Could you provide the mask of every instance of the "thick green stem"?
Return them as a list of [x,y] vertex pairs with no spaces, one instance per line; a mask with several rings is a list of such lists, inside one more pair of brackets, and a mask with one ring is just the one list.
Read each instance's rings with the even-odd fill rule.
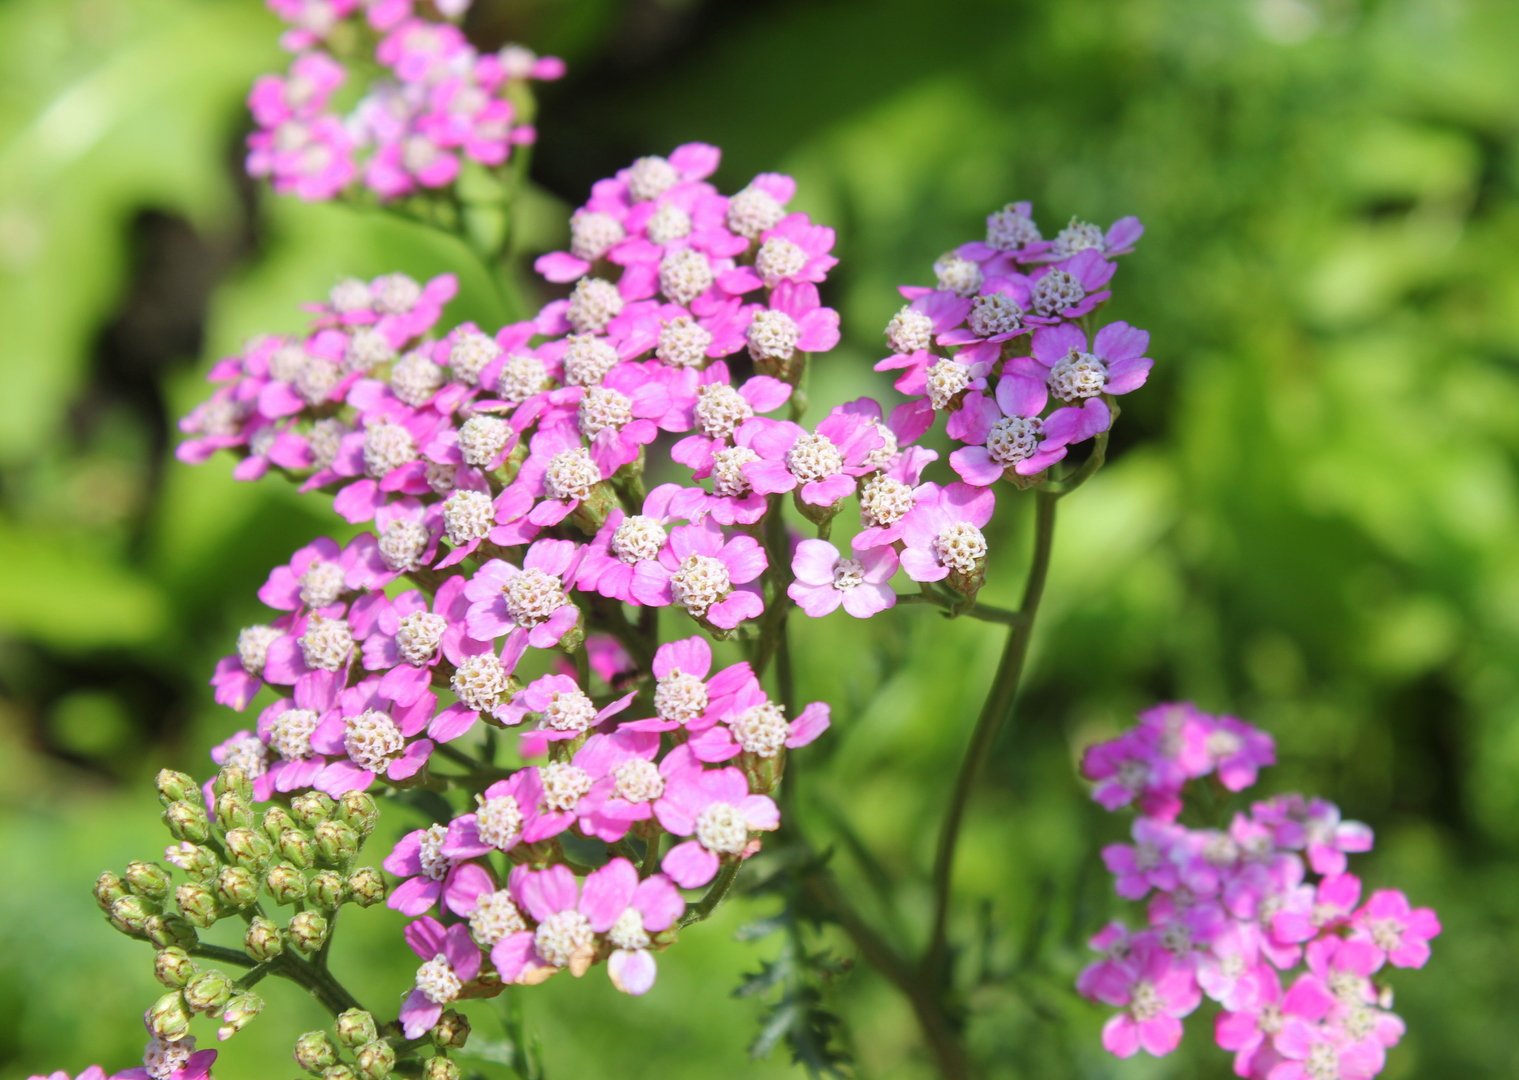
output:
[[679,922],[679,927],[685,927],[701,921],[708,917],[724,899],[732,887],[742,864],[742,860],[734,859],[724,863],[717,876],[702,899]]
[[928,945],[921,966],[922,976],[936,986],[945,983],[946,930],[955,855],[969,797],[1001,731],[1011,718],[1039,605],[1045,586],[1053,544],[1057,495],[1046,491],[1036,493],[1033,553],[1018,620],[1012,627],[991,687],[968,744],[955,781],[937,847],[933,875],[934,908]]

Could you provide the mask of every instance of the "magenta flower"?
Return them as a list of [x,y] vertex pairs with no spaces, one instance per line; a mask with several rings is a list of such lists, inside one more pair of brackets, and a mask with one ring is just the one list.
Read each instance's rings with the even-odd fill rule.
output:
[[428,726],[428,735],[439,742],[450,742],[468,732],[483,714],[499,719],[505,706],[505,700],[511,685],[509,681],[529,644],[528,634],[512,633],[507,636],[499,655],[489,649],[478,654],[462,656],[450,680],[450,688],[458,700],[434,716]]
[[834,229],[814,224],[806,214],[798,213],[789,215],[762,234],[753,267],[738,267],[721,275],[718,284],[728,293],[743,294],[763,287],[773,289],[782,283],[821,283],[838,260],[830,254],[836,239]]
[[611,734],[592,734],[578,754],[588,773],[599,776],[581,809],[580,828],[589,835],[613,844],[623,839],[636,822],[649,820],[654,814],[653,804],[664,795],[666,776],[689,757],[683,753],[670,752],[657,766],[655,761],[660,749],[659,732],[648,730],[632,730],[623,726]]
[[641,881],[633,863],[618,857],[587,876],[580,908],[586,914],[593,932],[604,935],[613,948],[608,958],[608,974],[616,989],[631,995],[640,995],[652,988],[656,975],[656,965],[651,951],[652,935],[671,928],[685,910],[685,901],[670,880],[660,873]]
[[1082,407],[1057,409],[1046,418],[1039,419],[1046,397],[1042,384],[1036,387],[1026,380],[1002,378],[996,388],[994,400],[979,392],[969,393],[951,419],[951,436],[968,445],[951,453],[949,462],[964,482],[981,488],[998,482],[1010,468],[1019,476],[1035,476],[1066,456],[1067,447],[1107,429],[1111,421],[1110,411],[1102,399],[1089,399]]
[[1270,936],[1277,942],[1287,944],[1300,944],[1309,941],[1327,929],[1337,928],[1349,922],[1361,896],[1361,881],[1353,875],[1343,874],[1322,879],[1316,886],[1297,884],[1278,892],[1277,909],[1269,919]]
[[425,917],[407,926],[405,933],[407,943],[424,962],[417,972],[414,987],[403,1003],[400,1012],[403,1032],[408,1039],[421,1038],[439,1021],[445,1006],[458,999],[464,987],[478,976],[481,964],[481,955],[465,926],[456,924],[445,929],[436,919]]
[[1309,1019],[1312,1023],[1328,1014],[1335,1001],[1315,978],[1304,973],[1284,995],[1278,974],[1270,966],[1260,965],[1251,974],[1255,984],[1256,995],[1238,1008],[1220,1013],[1215,1022],[1215,1038],[1220,1048],[1235,1052],[1235,1073],[1243,1077],[1265,1077],[1282,1058],[1272,1045],[1288,1018]]
[[456,669],[468,658],[490,652],[490,645],[467,636],[463,622],[470,603],[463,594],[464,580],[452,576],[439,586],[431,605],[420,591],[410,590],[383,605],[376,620],[375,629],[363,642],[364,665],[368,670],[383,672],[379,692],[402,706],[414,702],[430,685],[433,671],[443,657]]
[[269,607],[284,611],[328,608],[343,599],[347,591],[346,580],[354,560],[351,554],[341,551],[335,542],[326,538],[320,538],[295,552],[287,564],[275,568],[258,592],[259,599]]
[[1113,844],[1102,848],[1103,861],[1115,878],[1117,895],[1130,900],[1143,899],[1153,889],[1163,892],[1173,891],[1179,884],[1178,862],[1183,856],[1180,850],[1185,832],[1170,823],[1137,816],[1132,827],[1133,845]]
[[214,688],[216,702],[241,712],[264,684],[264,674],[270,648],[276,642],[287,636],[295,624],[293,616],[282,616],[271,625],[260,624],[244,628],[239,634],[235,653],[218,661],[210,683]]
[[1317,874],[1334,875],[1343,873],[1347,863],[1346,854],[1370,851],[1373,845],[1373,832],[1367,825],[1356,821],[1342,821],[1339,807],[1324,799],[1304,800],[1301,796],[1283,796],[1260,805],[1256,817],[1275,828],[1275,843],[1283,849],[1306,852],[1310,866]]
[[865,550],[856,557],[844,558],[828,540],[804,539],[797,547],[793,555],[792,570],[795,580],[787,587],[787,593],[808,616],[816,618],[830,613],[842,605],[849,614],[857,618],[867,618],[891,607],[896,603],[896,595],[889,583],[897,570],[898,558],[893,548],[885,546]]
[[667,851],[661,864],[664,872],[682,888],[699,888],[713,879],[722,859],[747,858],[759,845],[750,841],[750,832],[774,830],[779,826],[779,810],[768,796],[750,794],[744,772],[733,767],[707,771],[695,766],[673,773],[667,780],[665,796],[654,808],[659,821],[666,831],[676,836],[693,837]]
[[1377,890],[1355,915],[1352,925],[1352,940],[1367,942],[1378,953],[1377,967],[1384,961],[1400,968],[1423,968],[1430,955],[1429,941],[1440,934],[1442,928],[1436,913],[1430,908],[1411,908],[1405,894],[1396,890]]
[[756,581],[768,566],[764,550],[752,536],[741,535],[725,539],[721,530],[713,525],[704,523],[677,527],[671,531],[669,540],[660,553],[660,562],[670,572],[669,589],[671,599],[693,617],[719,628],[731,630],[741,622],[760,615],[764,605]]
[[1108,1020],[1103,1029],[1103,1045],[1110,1053],[1122,1058],[1131,1057],[1140,1050],[1157,1057],[1169,1054],[1179,1044],[1182,1033],[1181,1019],[1197,1009],[1201,996],[1191,965],[1181,961],[1151,938],[1141,938],[1135,942],[1123,985],[1116,980],[1094,987],[1094,994],[1103,1002],[1126,1010]]
[[1042,238],[1039,228],[1032,218],[1032,203],[1025,201],[1010,203],[986,218],[986,242],[973,242],[961,246],[956,253],[962,258],[976,262],[987,277],[1006,275],[1013,272],[1018,264],[1035,262],[1051,245]]
[[749,438],[747,444],[760,458],[743,466],[743,472],[754,492],[765,495],[799,490],[801,501],[820,507],[833,506],[855,490],[857,477],[872,471],[871,456],[885,444],[873,421],[835,408],[811,433],[792,422],[758,418],[747,421],[739,430]]
[[815,702],[808,704],[795,719],[788,722],[783,706],[769,700],[756,678],[747,681],[726,701],[717,716],[718,723],[707,726],[692,738],[688,745],[697,760],[710,763],[729,760],[742,754],[748,754],[755,758],[777,758],[783,750],[807,745],[821,735],[830,725],[830,711],[827,703]]
[[795,284],[784,281],[771,292],[768,307],[755,312],[746,332],[749,353],[763,373],[770,373],[767,368],[781,368],[799,351],[805,353],[825,352],[835,347],[840,337],[838,312],[821,305],[816,287],[810,283]]
[[280,699],[263,710],[257,722],[257,734],[275,756],[263,775],[254,778],[254,796],[261,801],[269,799],[274,792],[289,792],[311,787],[327,762],[311,745],[311,737],[322,718],[336,704],[341,686],[335,674],[324,673],[319,677],[297,683],[291,699]]
[[[211,1067],[218,1055],[215,1049],[196,1051],[194,1037],[187,1037],[175,1042],[168,1042],[154,1036],[149,1041],[143,1055],[144,1065],[114,1074],[111,1080],[209,1080]],[[89,1069],[77,1080],[89,1080]]]
[[659,561],[659,554],[668,539],[667,526],[680,515],[671,512],[671,502],[681,490],[677,485],[665,484],[657,487],[646,496],[641,514],[627,515],[620,509],[613,509],[591,543],[585,548],[575,579],[575,588],[631,604],[660,606],[669,602],[669,571]]
[[1021,274],[984,282],[980,291],[970,299],[964,323],[939,333],[936,340],[939,345],[958,348],[957,357],[962,363],[994,363],[1001,358],[1004,344],[1029,332],[1034,327],[1026,320],[1033,302],[1029,283]]
[[1056,265],[1034,271],[1030,276],[1030,321],[1052,323],[1065,319],[1077,319],[1089,313],[1111,296],[1111,291],[1105,288],[1117,268],[1095,249],[1086,249]]
[[591,457],[603,475],[610,476],[623,466],[633,462],[645,446],[654,440],[660,428],[678,420],[678,413],[667,419],[672,410],[670,382],[665,369],[656,364],[633,364],[623,363],[609,371],[599,385],[585,387],[579,400],[576,417],[579,432],[591,442]]
[[1250,724],[1231,716],[1205,717],[1207,727],[1206,748],[1214,760],[1214,771],[1225,788],[1234,792],[1242,791],[1254,785],[1262,767],[1275,764],[1275,745],[1272,737]]
[[536,768],[525,768],[487,787],[483,794],[476,796],[477,810],[454,819],[450,824],[442,848],[443,854],[454,859],[467,859],[489,854],[493,851],[510,851],[529,834],[536,834],[536,824],[544,794]]
[[1283,1060],[1271,1069],[1269,1080],[1368,1080],[1381,1072],[1385,1062],[1385,1050],[1374,1040],[1351,1041],[1336,1027],[1320,1025],[1311,1025],[1299,1019],[1288,1019],[1274,1038],[1273,1047]]
[[465,914],[472,908],[479,877],[489,878],[487,872],[478,864],[467,862],[448,852],[446,842],[450,835],[450,827],[436,823],[425,829],[413,830],[402,838],[382,863],[385,870],[404,880],[387,897],[387,906],[409,916],[423,915],[442,899],[449,910],[457,914]]
[[1118,220],[1104,232],[1099,226],[1073,218],[1049,245],[1049,250],[1037,260],[1058,262],[1087,249],[1094,250],[1108,258],[1114,258],[1132,252],[1134,245],[1143,234],[1144,228],[1137,217],[1127,216]]
[[599,709],[573,678],[559,674],[547,674],[535,680],[514,696],[510,705],[500,711],[501,720],[509,726],[519,724],[529,713],[540,716],[540,728],[523,732],[520,749],[525,756],[535,756],[547,751],[549,743],[579,738],[600,727],[612,716],[624,710],[637,694],[630,693],[607,704]]
[[621,731],[664,732],[684,726],[691,732],[698,732],[710,727],[738,694],[759,684],[748,662],[731,665],[708,679],[713,660],[710,645],[699,636],[662,644],[654,655],[652,672],[656,680],[653,702],[657,717],[621,724]]
[[757,375],[734,388],[726,362],[716,362],[702,371],[696,396],[691,400],[684,428],[696,432],[674,445],[671,450],[672,459],[691,468],[699,479],[711,474],[716,453],[732,444],[738,428],[753,417],[776,410],[789,399],[792,389],[788,384],[768,376]]
[[522,634],[534,648],[545,649],[556,645],[579,620],[581,614],[566,592],[565,582],[572,580],[579,563],[581,547],[572,541],[543,539],[529,547],[521,569],[496,558],[489,561],[471,578],[463,593],[470,602],[466,618],[468,633],[477,640],[490,641],[509,632]]
[[1014,359],[1007,364],[1007,375],[1029,384],[1021,393],[1032,394],[1034,385],[1046,385],[1053,396],[1063,402],[1075,402],[1105,394],[1120,395],[1136,389],[1145,382],[1154,361],[1142,355],[1148,345],[1149,334],[1118,321],[1099,330],[1089,352],[1086,336],[1079,327],[1068,324],[1042,328],[1032,336],[1032,358]]
[[536,983],[565,968],[577,977],[583,975],[595,958],[597,934],[609,929],[619,913],[612,913],[612,921],[606,921],[609,906],[601,878],[596,878],[597,871],[587,875],[583,892],[574,875],[563,864],[536,871],[526,866],[516,866],[511,871],[508,887],[515,901],[536,923],[535,928],[510,934],[495,943],[490,956],[503,981],[510,983]]
[[408,779],[421,769],[430,755],[435,743],[427,738],[411,740],[427,726],[437,699],[431,692],[423,693],[412,706],[399,707],[378,695],[376,679],[343,691],[337,709],[328,712],[311,735],[311,746],[320,753],[337,758],[323,768],[313,786],[336,798],[347,791],[367,789],[380,774],[393,781]]
[[926,582],[942,580],[951,574],[973,575],[982,564],[987,552],[987,545],[981,529],[990,519],[995,507],[995,497],[991,491],[957,483],[943,488],[930,484],[919,494],[914,509],[904,518],[901,537],[905,545],[901,558],[902,569],[915,581]]

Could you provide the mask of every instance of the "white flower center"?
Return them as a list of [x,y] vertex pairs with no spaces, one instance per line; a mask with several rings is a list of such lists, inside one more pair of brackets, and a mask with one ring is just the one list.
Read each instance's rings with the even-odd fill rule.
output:
[[1102,393],[1105,387],[1108,373],[1105,363],[1094,354],[1073,351],[1050,370],[1047,380],[1051,391],[1061,400],[1071,401],[1094,397]]
[[512,434],[510,426],[499,417],[484,414],[471,417],[460,426],[458,433],[458,444],[462,457],[466,464],[478,467],[486,467],[504,450]]
[[422,964],[416,974],[416,986],[427,999],[435,1004],[444,1005],[456,1000],[462,989],[462,983],[445,956],[440,954]]
[[785,207],[764,189],[748,186],[730,198],[725,222],[733,232],[752,241],[780,222],[785,215]]
[[934,553],[941,563],[953,572],[967,575],[973,573],[982,559],[986,556],[988,548],[981,530],[968,522],[956,522],[942,529],[933,542]]
[[329,301],[334,311],[341,314],[357,313],[367,309],[372,301],[369,286],[363,281],[353,278],[348,278],[340,281],[329,293]]
[[712,474],[715,494],[725,497],[737,497],[750,492],[750,484],[743,472],[743,465],[760,459],[758,453],[747,447],[741,446],[733,446],[717,451],[714,455]]
[[415,611],[407,614],[400,619],[395,640],[398,651],[407,663],[420,667],[432,660],[448,626],[447,619],[443,616],[429,611]]
[[341,372],[338,366],[323,358],[307,356],[293,383],[298,394],[310,405],[317,405],[326,401],[341,378]]
[[618,363],[619,357],[615,348],[606,339],[587,335],[571,335],[568,339],[563,361],[565,380],[568,384],[587,386],[599,383],[611,368]]
[[335,460],[341,448],[341,441],[349,432],[348,427],[340,420],[329,418],[317,422],[313,427],[309,437],[309,443],[313,458],[314,467],[319,470],[329,468]]
[[1105,235],[1100,227],[1073,217],[1065,228],[1058,233],[1050,250],[1053,255],[1064,258],[1083,250],[1093,249],[1101,251],[1105,248]]
[[406,572],[416,569],[426,548],[429,537],[427,529],[419,522],[411,519],[395,519],[385,527],[378,540],[378,549],[386,566],[395,571]]
[[948,253],[936,260],[933,267],[938,288],[966,298],[973,295],[979,290],[982,283],[982,273],[978,264],[953,253]]
[[448,349],[448,364],[458,379],[472,386],[480,380],[480,375],[501,353],[501,347],[492,339],[477,331],[469,330],[454,339],[453,348]]
[[689,215],[672,203],[665,203],[658,208],[648,221],[646,228],[648,239],[656,244],[663,245],[690,236],[693,224]]
[[865,527],[881,527],[888,526],[899,520],[912,510],[915,504],[915,498],[912,487],[892,477],[877,475],[865,483],[860,493],[861,519]]
[[881,441],[881,445],[870,451],[864,460],[864,464],[873,469],[880,469],[889,464],[897,455],[899,448],[899,444],[895,433],[888,427],[880,421],[873,421],[873,425]]
[[740,810],[731,804],[718,802],[710,805],[698,815],[695,828],[695,834],[698,841],[707,850],[720,855],[737,855],[743,851],[748,841],[748,825]]
[[603,332],[611,321],[623,310],[623,300],[616,286],[610,282],[600,278],[586,277],[577,282],[569,298],[566,319],[578,333],[598,334]]
[[807,483],[827,478],[842,473],[844,466],[844,459],[840,450],[827,436],[820,433],[807,433],[800,436],[785,455],[785,462],[788,469],[801,483]]
[[442,880],[453,865],[452,860],[443,854],[443,846],[448,836],[448,827],[442,824],[436,823],[424,830],[419,840],[418,856],[422,876],[432,880]]
[[608,429],[619,429],[632,421],[632,401],[628,396],[612,388],[603,386],[589,386],[579,404],[577,414],[577,423],[581,434],[588,438],[593,438],[602,431]]
[[739,425],[754,416],[753,408],[737,389],[726,383],[713,383],[701,386],[694,412],[695,418],[705,436],[716,439],[729,439]]
[[492,653],[486,653],[464,658],[451,677],[450,688],[459,700],[469,708],[478,711],[490,711],[498,706],[507,688],[507,677],[498,658]]
[[264,744],[256,735],[249,734],[232,741],[224,748],[222,765],[241,768],[250,779],[263,775],[268,770],[267,749]]
[[154,1080],[167,1080],[184,1067],[195,1050],[196,1040],[190,1036],[176,1042],[165,1042],[154,1035],[144,1052],[143,1062],[147,1072]]
[[569,602],[559,577],[536,568],[527,568],[510,578],[502,588],[508,613],[516,624],[529,629],[545,622]]
[[1081,302],[1087,295],[1079,280],[1066,271],[1056,269],[1051,271],[1034,284],[1031,301],[1036,311],[1042,316],[1052,316]]
[[555,693],[543,714],[543,727],[557,731],[584,732],[594,723],[597,709],[591,699],[580,690]]
[[244,628],[239,633],[237,640],[237,652],[240,663],[246,673],[256,676],[261,676],[267,657],[269,646],[284,634],[269,626],[260,624]]
[[1042,438],[1042,425],[1039,420],[1020,417],[1003,417],[992,426],[987,435],[986,446],[990,457],[999,465],[1010,466],[1028,458],[1035,453]]
[[546,919],[535,929],[534,940],[535,948],[539,956],[550,965],[561,968],[568,966],[576,956],[589,951],[593,946],[594,934],[588,919],[577,910],[558,911]]
[[836,590],[850,590],[864,583],[864,569],[861,562],[852,558],[841,558],[835,566],[833,572],[833,585]]
[[1341,1075],[1338,1050],[1332,1044],[1321,1042],[1313,1045],[1307,1058],[1303,1063],[1303,1069],[1312,1080],[1339,1080]]
[[662,720],[684,724],[701,715],[707,708],[709,701],[708,693],[704,680],[677,670],[657,682],[654,697],[654,706],[657,714]]
[[562,501],[581,500],[589,498],[592,490],[601,479],[600,471],[586,448],[575,447],[559,452],[550,460],[545,475],[545,492],[550,499]]
[[975,297],[968,320],[969,327],[978,337],[985,338],[1012,333],[1022,328],[1023,311],[1012,297],[1002,293],[994,293]]
[[885,330],[887,344],[896,354],[905,354],[928,348],[932,341],[933,321],[929,316],[905,305],[891,318]]
[[510,404],[519,405],[529,398],[552,385],[550,375],[544,363],[534,355],[514,354],[505,361],[497,377],[497,393],[500,398]]
[[781,281],[796,275],[806,266],[807,252],[797,244],[783,237],[773,237],[763,242],[756,255],[755,268],[767,286],[773,287]]
[[500,850],[508,850],[516,844],[520,837],[524,819],[520,806],[514,797],[509,795],[489,798],[480,797],[476,817],[476,828],[481,841]]
[[428,356],[419,350],[403,355],[391,368],[389,382],[396,397],[406,404],[416,407],[424,405],[442,385],[445,377],[443,369]]
[[374,772],[381,772],[405,750],[405,739],[393,720],[384,713],[373,710],[367,710],[359,715],[346,718],[344,742],[345,749],[350,759],[362,768]]
[[709,607],[725,598],[732,591],[732,582],[726,565],[718,558],[691,553],[671,577],[672,591],[675,601],[685,607],[688,612],[699,617],[705,615]]
[[363,448],[363,457],[366,471],[372,478],[381,479],[394,469],[404,466],[417,458],[417,448],[411,433],[402,425],[383,420],[371,425],[366,429]]
[[651,939],[644,927],[641,913],[635,908],[630,906],[623,911],[608,931],[608,938],[616,948],[633,951],[645,949],[651,944]]
[[678,316],[662,325],[656,349],[656,357],[675,367],[700,367],[707,360],[707,352],[712,343],[713,335],[690,316]]
[[299,596],[305,606],[315,608],[326,607],[334,603],[343,595],[345,588],[343,568],[337,564],[323,560],[314,560],[301,575],[299,581]]
[[570,219],[571,237],[570,251],[573,255],[588,262],[593,262],[601,258],[612,247],[625,238],[625,230],[617,219],[606,213],[581,209],[575,212]]
[[375,310],[383,314],[402,314],[410,311],[421,298],[422,290],[418,283],[406,275],[398,273],[394,273],[380,277],[371,288]]
[[502,889],[479,897],[476,908],[469,918],[472,935],[478,944],[488,949],[512,934],[526,930],[526,923],[508,890]]
[[487,493],[465,489],[453,491],[443,503],[443,517],[446,534],[451,544],[460,546],[487,536],[494,524],[495,509],[492,499]]
[[345,665],[352,651],[354,642],[349,625],[344,619],[331,619],[313,614],[308,623],[306,630],[298,642],[308,668],[332,671],[337,671]]
[[668,298],[678,304],[689,304],[713,285],[716,276],[705,254],[690,248],[684,248],[666,255],[660,263],[659,272],[660,291]]
[[735,740],[747,752],[766,758],[775,756],[784,746],[789,734],[789,726],[781,706],[768,701],[743,711],[729,721],[729,728]]
[[539,777],[544,793],[544,805],[552,811],[571,811],[591,789],[593,782],[589,774],[577,766],[565,763],[553,762],[540,767]]
[[756,360],[789,360],[795,353],[800,337],[800,329],[790,315],[778,310],[764,309],[755,314],[746,332],[746,337],[750,354]]
[[928,369],[926,374],[928,395],[932,408],[943,411],[969,386],[972,377],[969,367],[952,359],[940,359]]
[[652,200],[665,193],[679,181],[679,173],[669,161],[659,156],[647,156],[636,159],[627,171],[628,190],[631,201],[640,202]]
[[662,796],[665,786],[664,779],[653,762],[637,757],[624,761],[613,770],[615,796],[631,803],[649,802]]
[[986,245],[1001,251],[1013,251],[1042,239],[1038,226],[1030,217],[1023,213],[1013,203],[987,217]]
[[378,365],[394,359],[395,352],[384,335],[372,327],[360,327],[353,332],[345,349],[345,362],[351,370],[366,372]]
[[308,709],[296,708],[285,710],[276,718],[271,726],[269,737],[270,745],[282,760],[291,761],[306,759],[312,752],[310,739],[320,719],[318,712]]
[[1385,952],[1391,952],[1401,947],[1403,938],[1403,925],[1395,919],[1377,919],[1370,921],[1369,926],[1370,935],[1375,945]]
[[1129,1008],[1134,1019],[1142,1023],[1159,1017],[1164,1014],[1164,1004],[1155,986],[1146,979],[1135,984],[1131,991],[1131,1002]]
[[666,539],[666,530],[657,520],[643,515],[632,515],[624,519],[615,529],[610,544],[613,554],[624,563],[632,564],[656,558]]

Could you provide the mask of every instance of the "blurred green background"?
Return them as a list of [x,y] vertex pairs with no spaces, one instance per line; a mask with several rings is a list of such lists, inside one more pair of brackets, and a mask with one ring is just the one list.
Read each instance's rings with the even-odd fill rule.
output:
[[[546,248],[591,182],[639,155],[698,138],[724,146],[723,186],[778,168],[802,182],[796,205],[839,228],[841,265],[830,283],[847,344],[819,365],[814,401],[892,392],[871,369],[899,281],[925,281],[932,258],[979,231],[983,215],[1013,198],[1033,198],[1048,233],[1074,214],[1102,222],[1137,212],[1150,232],[1121,269],[1110,314],[1152,330],[1155,376],[1126,406],[1106,471],[1064,506],[1051,588],[1019,719],[989,767],[961,854],[955,934],[976,944],[965,966],[975,1052],[1006,1076],[1225,1076],[1228,1067],[1200,1017],[1175,1058],[1116,1064],[1096,1042],[1103,1014],[1069,992],[1085,935],[1116,910],[1096,853],[1127,826],[1090,806],[1072,765],[1080,749],[1158,698],[1183,697],[1255,720],[1276,735],[1283,758],[1261,789],[1320,791],[1378,830],[1361,876],[1438,907],[1447,928],[1428,970],[1394,979],[1409,1032],[1385,1076],[1519,1076],[1519,1049],[1506,1020],[1519,1000],[1519,411],[1519,5],[1506,0],[1139,0],[1082,3],[795,0],[762,3],[478,0],[472,27],[484,45],[510,37],[568,58],[571,74],[544,94],[527,236]],[[173,462],[171,423],[204,395],[204,370],[257,331],[290,331],[339,276],[459,271],[465,289],[449,318],[494,318],[489,288],[462,248],[401,223],[272,197],[238,175],[248,83],[280,65],[275,23],[256,0],[8,0],[0,9],[0,600],[0,852],[0,1073],[136,1063],[142,1040],[135,1017],[156,995],[147,950],[109,930],[88,893],[97,872],[162,848],[149,777],[164,762],[202,773],[207,749],[240,723],[211,702],[208,672],[258,610],[253,594],[269,567],[335,520],[275,482],[237,486],[222,459],[196,471]],[[944,791],[999,646],[993,631],[908,608],[863,627],[840,616],[801,629],[803,690],[834,701],[836,728],[806,755],[803,808],[821,839],[842,810],[897,877],[897,930],[915,941]],[[789,1076],[785,1054],[746,1064],[758,1006],[728,992],[775,944],[732,941],[738,924],[774,909],[773,899],[740,899],[662,958],[659,988],[643,1000],[621,998],[598,972],[523,995],[552,1077]],[[864,1076],[928,1075],[909,1013],[863,966],[832,988]],[[351,918],[336,966],[370,1001],[396,1001],[411,979],[395,914],[379,908]],[[217,1076],[243,1080],[290,1074],[289,1040],[323,1018],[290,990],[231,1045]],[[1025,522],[1004,498],[991,599],[1014,603]],[[474,1009],[477,1031],[498,1034],[489,1007]],[[835,864],[853,890],[860,872],[843,854]]]

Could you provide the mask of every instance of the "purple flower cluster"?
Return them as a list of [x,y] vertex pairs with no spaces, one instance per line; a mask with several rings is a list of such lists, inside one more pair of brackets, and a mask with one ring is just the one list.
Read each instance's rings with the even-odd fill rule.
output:
[[[155,1036],[151,1038],[144,1052],[143,1065],[108,1074],[101,1066],[92,1065],[76,1075],[72,1080],[210,1080],[210,1068],[217,1056],[217,1050],[196,1050],[196,1040],[190,1036],[174,1042],[165,1041]],[[71,1080],[68,1074],[60,1070],[44,1075],[38,1074],[31,1076],[28,1080]]]
[[[262,76],[253,86],[248,103],[258,129],[249,137],[247,167],[252,176],[269,178],[275,190],[313,201],[330,200],[361,186],[383,201],[454,184],[466,160],[493,168],[506,164],[514,146],[532,142],[536,133],[523,112],[523,96],[515,91],[527,80],[559,79],[564,64],[554,57],[541,58],[518,45],[481,55],[453,22],[469,7],[466,0],[267,0],[271,9],[291,27],[281,41],[296,56],[285,76]],[[349,112],[339,112],[333,102],[352,71],[374,66],[381,70]]]
[[1399,1042],[1405,1026],[1391,1010],[1391,991],[1373,980],[1385,968],[1422,968],[1441,925],[1432,909],[1412,908],[1402,892],[1379,889],[1363,902],[1361,880],[1347,872],[1347,855],[1371,850],[1372,830],[1358,822],[1342,820],[1337,806],[1324,800],[1286,794],[1254,803],[1222,828],[1190,828],[1179,823],[1188,785],[1212,777],[1227,794],[1246,790],[1275,758],[1271,737],[1238,719],[1205,714],[1189,704],[1167,704],[1142,713],[1135,729],[1086,751],[1081,771],[1097,785],[1093,796],[1109,811],[1131,804],[1138,809],[1130,844],[1113,844],[1102,851],[1120,897],[1145,904],[1146,927],[1138,932],[1113,922],[1090,940],[1102,958],[1081,972],[1077,987],[1086,998],[1122,1009],[1104,1026],[1103,1046],[1121,1058],[1142,1050],[1160,1057],[1177,1048],[1183,1021],[1206,997],[1220,1005],[1214,1033],[1219,1047],[1233,1052],[1235,1075],[1263,1080],[1363,1080],[1381,1073],[1387,1049]]
[[1088,334],[1092,314],[1110,297],[1115,258],[1131,251],[1144,230],[1136,218],[1123,218],[1106,231],[1075,219],[1052,240],[1044,240],[1027,202],[1012,203],[987,218],[986,241],[965,244],[934,262],[935,287],[902,287],[907,303],[885,328],[891,355],[876,365],[878,371],[899,371],[895,388],[914,398],[900,414],[899,430],[911,442],[945,413],[948,436],[960,445],[950,456],[950,465],[966,485],[984,489],[1004,478],[1035,483],[1074,446],[1108,430],[1113,418],[1112,399],[1144,384],[1153,361],[1145,355],[1149,334],[1118,321]]

